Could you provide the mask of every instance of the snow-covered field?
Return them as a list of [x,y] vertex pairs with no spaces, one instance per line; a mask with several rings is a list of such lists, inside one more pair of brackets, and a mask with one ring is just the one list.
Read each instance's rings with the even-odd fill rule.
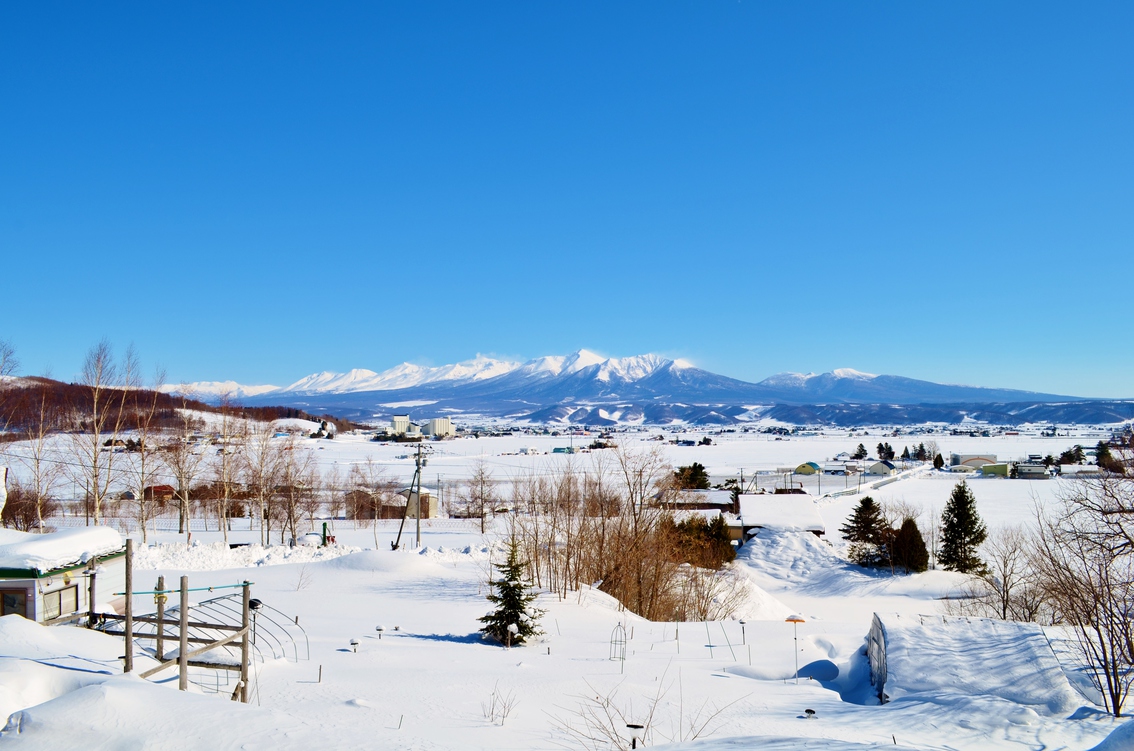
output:
[[[187,696],[176,692],[176,677],[168,673],[155,683],[121,675],[122,640],[69,627],[42,628],[10,615],[0,620],[0,711],[13,715],[0,741],[2,748],[356,748],[512,749],[578,747],[562,728],[581,725],[579,705],[600,696],[636,720],[657,700],[649,746],[687,739],[683,748],[868,748],[876,746],[916,748],[1091,748],[1118,725],[1064,682],[1069,703],[1052,709],[1025,696],[1002,695],[1005,682],[1030,670],[1010,637],[990,652],[971,641],[908,653],[904,659],[937,679],[913,681],[900,697],[881,707],[871,694],[863,648],[873,612],[912,619],[940,612],[935,599],[955,585],[958,575],[941,572],[895,578],[850,567],[825,543],[804,532],[767,532],[743,548],[738,564],[751,580],[754,596],[743,627],[737,620],[706,623],[652,623],[624,612],[607,596],[588,587],[564,600],[543,596],[545,635],[527,646],[507,650],[478,638],[476,618],[485,612],[485,570],[499,535],[451,525],[425,528],[423,549],[390,551],[395,525],[384,524],[375,550],[371,530],[338,529],[334,548],[228,548],[199,534],[190,548],[169,539],[139,551],[135,586],[147,588],[160,572],[169,578],[188,572],[193,587],[224,585],[251,578],[254,596],[298,620],[310,639],[310,659],[269,661],[255,667],[253,704],[247,708],[228,701],[223,682],[220,695]],[[494,691],[515,701],[504,722],[486,719],[482,707]],[[626,665],[609,660],[611,633],[622,622],[630,635]],[[782,617],[796,611],[807,620],[799,629],[800,682],[796,685],[792,627]],[[690,732],[718,710],[699,741],[689,741]],[[814,709],[817,719],[804,719],[804,709]],[[139,657],[139,671],[153,662]]]
[[[253,580],[253,595],[305,628],[310,643],[297,660],[278,659],[256,664],[250,707],[228,701],[233,685],[200,672],[190,694],[178,693],[172,670],[149,682],[121,674],[122,639],[70,627],[43,628],[13,616],[0,617],[0,714],[10,716],[0,748],[243,748],[537,749],[582,748],[566,728],[581,728],[584,708],[605,705],[640,723],[655,704],[647,747],[673,743],[688,749],[916,748],[921,749],[1090,749],[1120,726],[1062,676],[1073,668],[1045,653],[1040,673],[1037,648],[1060,634],[998,632],[988,640],[979,624],[919,638],[918,628],[943,612],[938,599],[956,588],[962,577],[939,570],[902,578],[852,567],[840,555],[841,545],[801,532],[767,530],[741,549],[736,566],[748,580],[749,601],[736,620],[705,623],[652,623],[622,611],[607,595],[587,587],[565,599],[542,595],[544,635],[529,645],[508,650],[479,639],[476,618],[486,612],[486,570],[500,549],[503,521],[483,536],[475,522],[432,520],[423,525],[423,548],[390,551],[397,524],[383,521],[375,531],[338,522],[335,547],[225,547],[216,532],[197,532],[188,548],[175,534],[162,533],[136,553],[136,588],[188,573],[193,588]],[[674,464],[704,463],[716,482],[739,472],[769,471],[887,440],[898,448],[924,439],[837,435],[774,441],[765,436],[723,434],[706,447],[662,446]],[[585,465],[594,455],[519,455],[520,447],[546,451],[569,444],[569,437],[515,436],[434,443],[425,483],[465,478],[483,460],[501,480],[571,461]],[[980,511],[992,526],[1018,523],[1059,492],[1060,481],[971,480]],[[875,612],[891,622],[910,623],[902,658],[895,661],[893,701],[879,706],[870,686],[864,644]],[[408,481],[415,446],[370,444],[360,437],[343,436],[333,441],[310,441],[324,471],[372,458]],[[1093,444],[1098,438],[938,438],[939,449],[1012,458]],[[922,472],[870,491],[876,498],[940,510],[958,478]],[[838,528],[860,495],[822,499],[820,509],[830,532]],[[612,631],[621,622],[629,635],[626,664],[609,660]],[[492,693],[513,704],[506,718],[484,716]],[[795,655],[792,626],[782,619],[795,612],[804,618]],[[1109,748],[1133,748],[1128,727],[1109,741]],[[619,436],[633,448],[649,448],[645,433]],[[250,541],[255,533],[236,531],[233,541]],[[140,656],[138,670],[155,663]]]

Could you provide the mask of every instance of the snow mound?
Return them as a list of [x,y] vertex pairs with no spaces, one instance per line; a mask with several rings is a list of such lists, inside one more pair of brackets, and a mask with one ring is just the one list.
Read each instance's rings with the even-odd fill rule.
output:
[[745,593],[744,603],[734,615],[734,619],[743,619],[751,621],[762,620],[782,621],[794,611],[785,604],[762,588],[753,580],[747,567],[739,566],[733,568],[741,578],[741,584]]
[[294,547],[253,545],[231,549],[222,543],[211,543],[201,544],[196,542],[190,546],[180,543],[162,543],[139,548],[135,553],[134,566],[136,570],[158,570],[207,571],[240,568],[327,561],[360,552],[362,548],[344,545],[335,545],[323,547],[298,546]]
[[912,747],[889,742],[871,743],[861,743],[825,738],[802,737],[748,736],[717,738],[679,743],[665,746],[672,751],[812,751],[819,749],[826,751],[868,751],[872,749],[894,751],[916,751]]
[[878,616],[885,630],[887,678],[884,689],[892,701],[904,697],[947,696],[951,695],[999,697],[1047,715],[1064,714],[1083,702],[1067,680],[1042,628],[1036,624],[1009,622],[986,619],[930,615],[912,617],[895,615]]
[[120,671],[121,639],[78,627],[47,627],[14,614],[0,618],[0,718],[6,718],[14,712],[55,698],[93,683],[102,681]]
[[1088,751],[1129,751],[1134,748],[1134,721],[1127,721],[1112,732],[1100,743]]
[[96,685],[88,685],[46,702],[11,714],[1,735],[5,749],[78,749],[206,748],[217,750],[251,748],[247,740],[255,738],[255,748],[289,749],[325,747],[325,738],[319,739],[315,730],[286,714],[184,692],[174,691],[133,676],[116,676]]
[[72,626],[58,626],[48,627],[15,614],[0,617],[0,658],[51,659],[71,657],[78,659],[103,660],[117,660],[122,648],[120,639],[109,637],[100,632]]

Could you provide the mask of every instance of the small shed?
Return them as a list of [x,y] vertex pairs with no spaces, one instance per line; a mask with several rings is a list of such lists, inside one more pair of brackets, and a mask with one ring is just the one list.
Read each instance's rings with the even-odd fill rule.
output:
[[989,476],[1010,477],[1010,466],[1008,463],[985,464],[979,469],[984,476]]
[[890,476],[898,473],[899,471],[893,463],[886,460],[873,463],[868,469],[867,474],[877,476]]
[[[125,547],[121,535],[113,528],[97,526],[65,530],[46,534],[34,534],[0,529],[0,616],[14,614],[45,624],[69,621],[86,612],[118,611],[122,599],[114,593],[123,591],[125,584]],[[89,600],[94,589],[94,608]],[[93,572],[95,586],[90,585]]]
[[813,475],[819,473],[821,470],[820,465],[814,462],[806,462],[795,467],[794,472],[795,474],[806,475]]
[[813,498],[805,494],[741,494],[740,499],[740,511],[741,525],[746,537],[755,531],[764,528],[807,531],[819,536],[825,535],[825,526]]
[[[436,518],[440,515],[438,500],[436,494],[428,488],[421,488],[421,519]],[[410,488],[406,488],[398,493],[407,500],[408,508],[405,513],[408,518],[418,519],[418,496],[417,491]]]
[[1050,479],[1052,473],[1050,469],[1042,463],[1030,462],[1021,462],[1016,465],[1016,475],[1018,479],[1041,480]]

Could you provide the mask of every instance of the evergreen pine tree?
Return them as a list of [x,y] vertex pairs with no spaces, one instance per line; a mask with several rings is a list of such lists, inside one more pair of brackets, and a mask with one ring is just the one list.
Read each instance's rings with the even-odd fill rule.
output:
[[977,513],[975,498],[963,480],[954,489],[942,515],[941,546],[938,559],[944,569],[966,573],[978,572],[984,568],[984,564],[977,555],[979,547],[987,538],[987,528]]
[[891,548],[891,556],[892,564],[897,568],[902,568],[906,574],[926,571],[928,567],[929,553],[915,519],[907,518],[893,536]]
[[937,454],[933,460],[933,465],[935,469],[940,470],[944,467],[944,460],[941,454]]
[[678,487],[684,489],[708,489],[711,487],[710,480],[704,465],[698,462],[694,462],[688,466],[680,466],[674,473],[674,478]]
[[864,445],[860,443],[855,451],[852,455],[851,459],[858,460],[864,459],[869,455]]
[[[520,560],[520,541],[514,537],[508,541],[508,553],[506,562],[494,566],[503,576],[490,584],[496,591],[487,595],[487,599],[495,605],[495,610],[478,619],[484,625],[480,631],[502,643],[520,644],[530,637],[542,634],[537,623],[545,612],[532,606],[538,596],[524,581],[525,564]],[[509,637],[509,626],[515,624],[516,630]]]
[[865,566],[877,565],[880,559],[879,546],[884,525],[880,508],[870,496],[866,496],[859,503],[840,531],[844,538],[850,543],[849,557],[855,563]]
[[911,457],[908,446],[905,446],[901,455],[901,459],[907,461],[911,459]]

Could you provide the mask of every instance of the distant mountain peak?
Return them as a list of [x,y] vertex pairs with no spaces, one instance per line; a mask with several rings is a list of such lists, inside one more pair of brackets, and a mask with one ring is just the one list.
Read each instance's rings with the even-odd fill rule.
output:
[[840,368],[832,371],[832,375],[838,378],[854,379],[861,380],[871,380],[878,377],[876,374],[872,374],[859,371],[849,368]]
[[875,379],[877,375],[863,372],[850,368],[841,368],[825,373],[810,373],[785,372],[772,375],[759,382],[762,385],[778,387],[802,387],[815,379],[824,380],[852,380],[867,381]]

